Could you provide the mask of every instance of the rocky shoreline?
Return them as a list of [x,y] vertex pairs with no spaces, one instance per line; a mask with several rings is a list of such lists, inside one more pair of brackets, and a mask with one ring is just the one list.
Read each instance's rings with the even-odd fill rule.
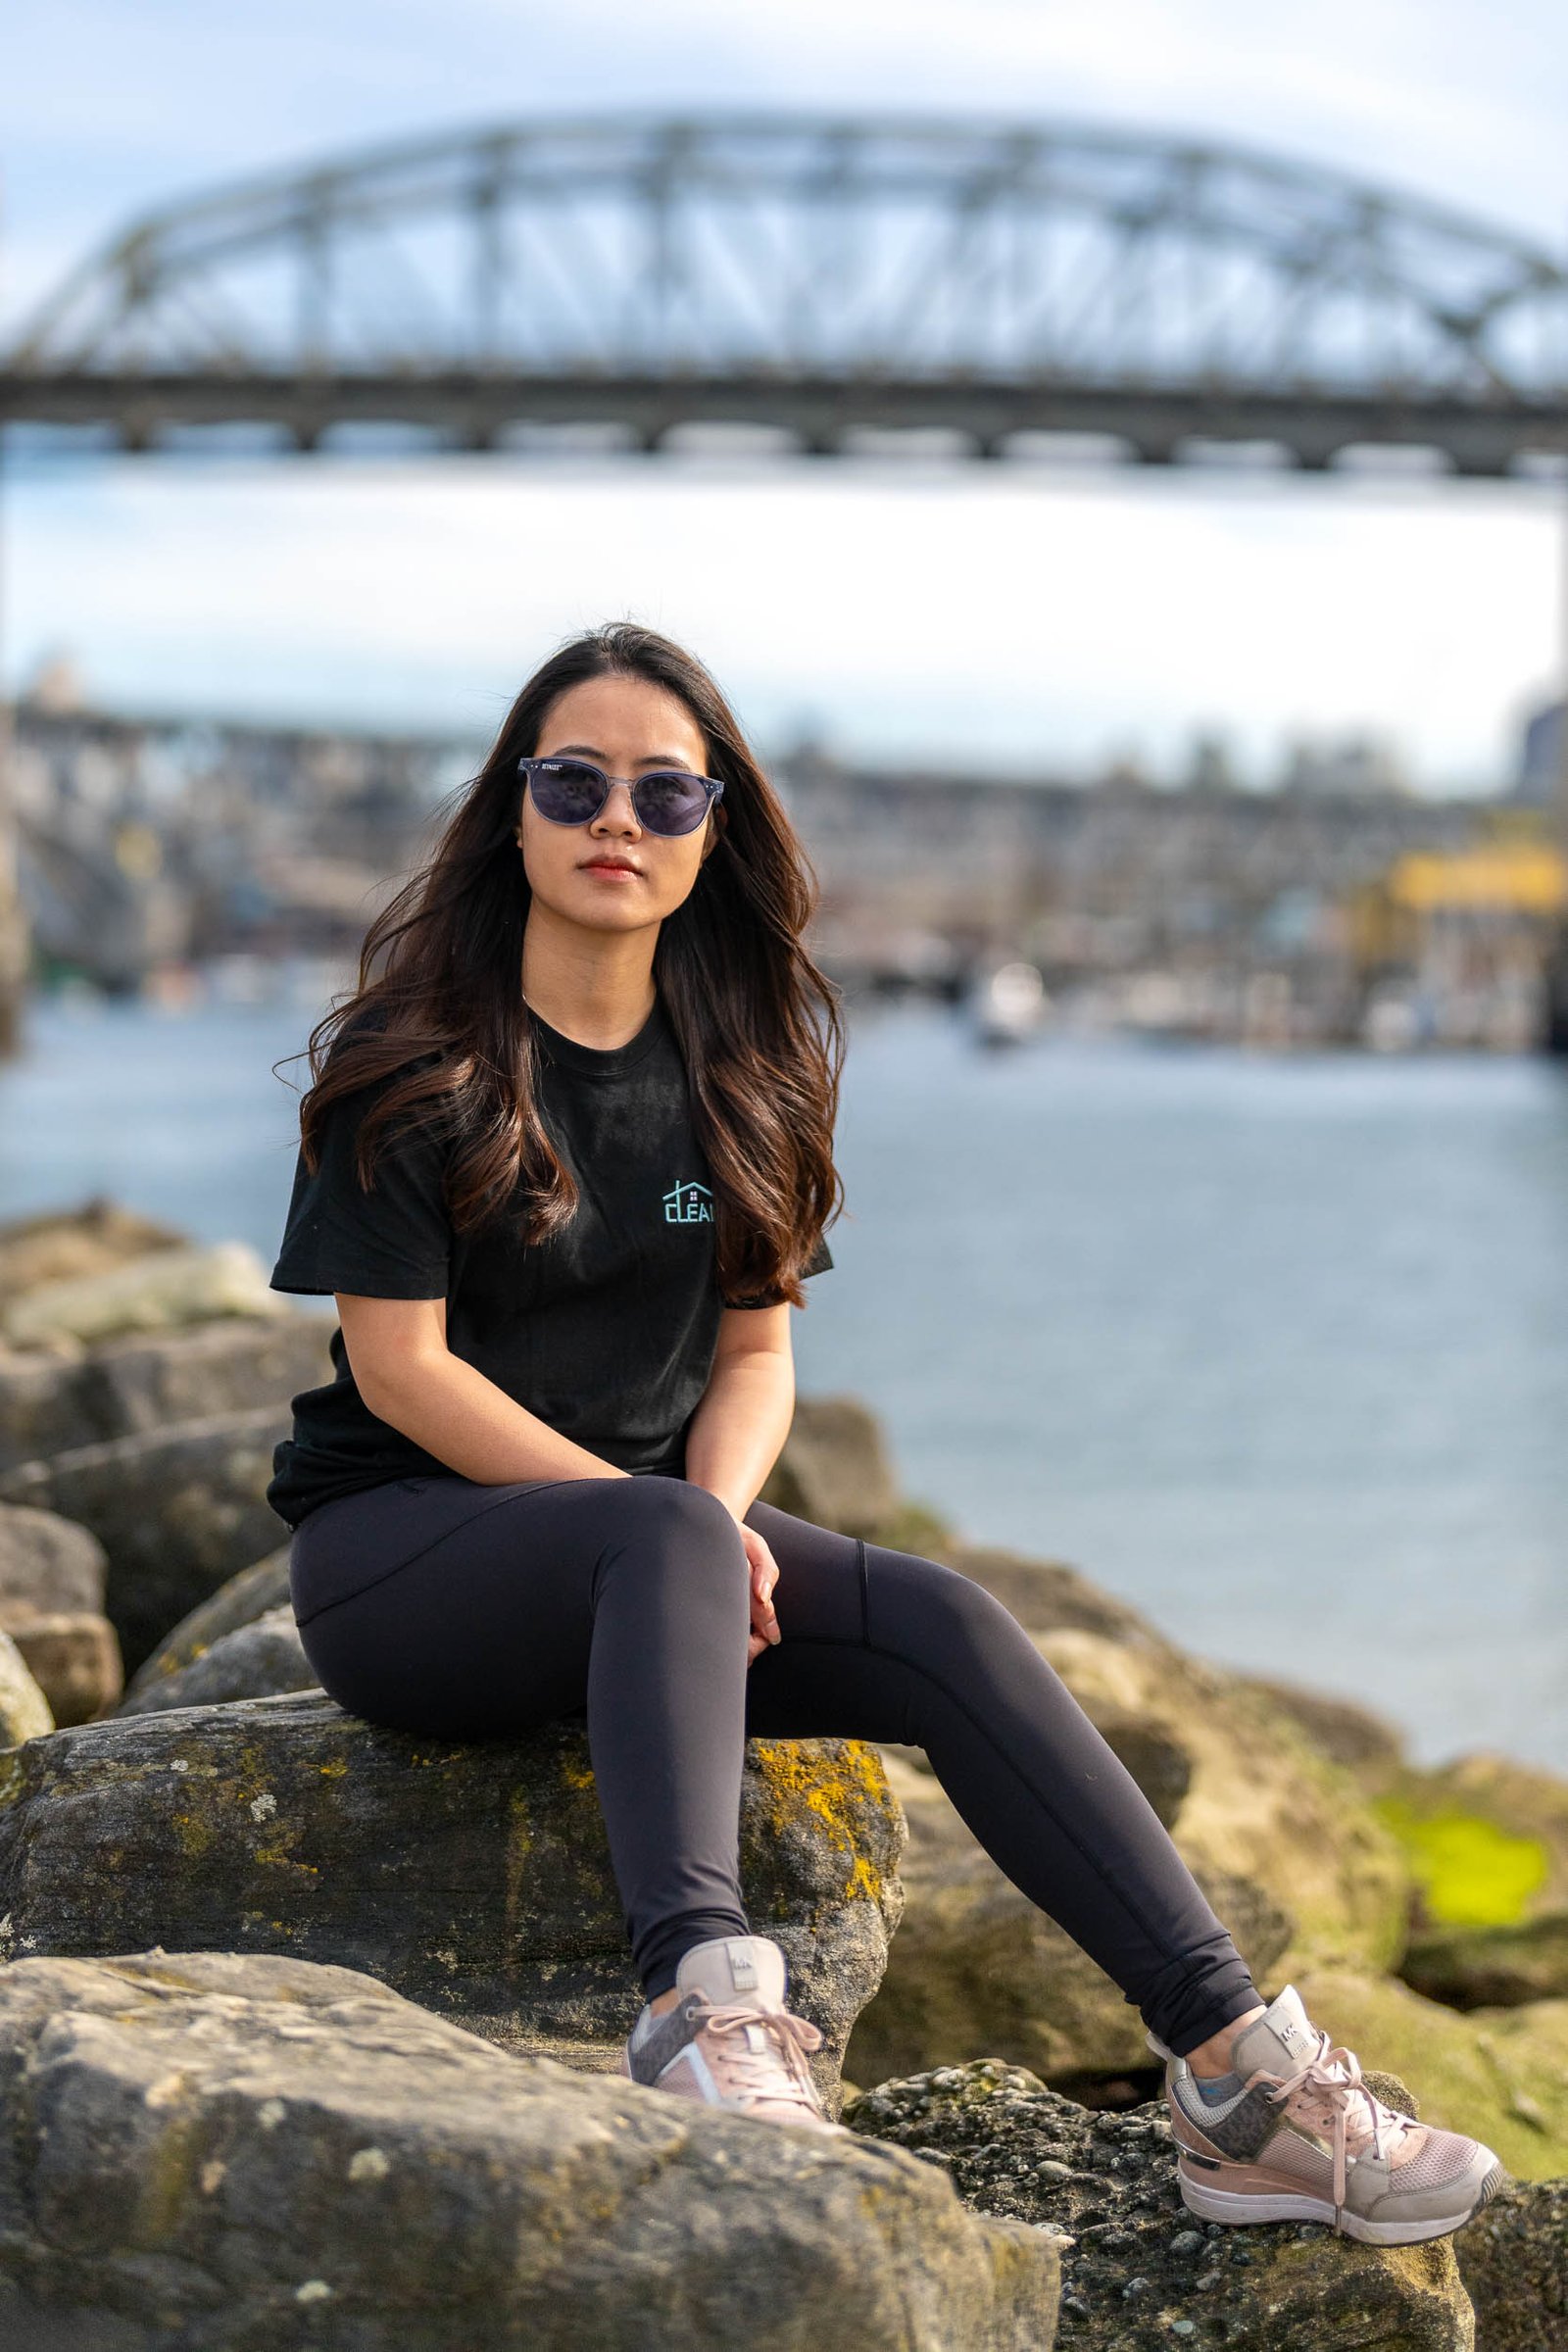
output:
[[1196,2224],[1178,2200],[1157,2069],[1120,1990],[979,1851],[918,1752],[832,1741],[750,1743],[742,1833],[748,1904],[789,1952],[796,2004],[825,2032],[819,2079],[851,2136],[832,2139],[688,2112],[611,2074],[635,2004],[581,1725],[469,1746],[415,1739],[349,1717],[316,1687],[288,1607],[287,1551],[263,1494],[293,1393],[325,1377],[332,1319],[270,1294],[260,1263],[97,1202],[0,1228],[0,2336],[24,2352],[254,2352],[318,2343],[351,2352],[514,2346],[996,2347],[1367,2346],[1390,2352],[1554,2352],[1568,2339],[1568,1784],[1492,1754],[1412,1766],[1394,1727],[1339,1696],[1200,1660],[1070,1566],[971,1545],[898,1488],[874,1418],[853,1398],[804,1398],[766,1498],[814,1520],[949,1560],[1009,1605],[1145,1790],[1270,1996],[1290,1981],[1393,2104],[1486,2137],[1515,2182],[1453,2237],[1385,2251],[1282,2223],[1233,2232]]

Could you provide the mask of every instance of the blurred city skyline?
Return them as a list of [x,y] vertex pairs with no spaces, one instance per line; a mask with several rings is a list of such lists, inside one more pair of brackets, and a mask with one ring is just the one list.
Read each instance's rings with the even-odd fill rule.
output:
[[[13,690],[53,654],[69,653],[102,704],[489,733],[534,662],[568,630],[628,612],[683,638],[713,667],[762,740],[811,735],[849,757],[936,761],[962,756],[1003,773],[1136,760],[1161,776],[1180,771],[1199,733],[1222,733],[1244,772],[1278,772],[1296,742],[1372,735],[1430,792],[1489,791],[1508,783],[1525,718],[1558,686],[1563,522],[1561,494],[1502,482],[1425,482],[1396,468],[1309,482],[1269,475],[847,458],[824,466],[715,455],[640,459],[14,460],[4,492],[2,675]],[[1095,120],[1180,131],[1355,172],[1562,246],[1568,192],[1555,129],[1565,64],[1544,5],[1497,20],[1469,3],[1416,13],[1389,2],[1262,20],[1223,0],[1169,17],[1125,0],[1076,22],[995,1],[962,13],[812,0],[754,22],[688,0],[650,22],[615,4],[547,24],[506,5],[405,6],[206,20],[198,47],[188,7],[31,9],[13,34],[0,212],[0,320],[13,327],[63,271],[138,211],[242,177],[386,140],[539,113],[777,106]]]

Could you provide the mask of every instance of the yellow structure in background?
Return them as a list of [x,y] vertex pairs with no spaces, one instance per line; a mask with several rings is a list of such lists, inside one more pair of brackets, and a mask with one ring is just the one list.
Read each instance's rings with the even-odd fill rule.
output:
[[1394,906],[1418,912],[1498,913],[1547,917],[1568,910],[1568,858],[1547,844],[1500,842],[1481,844],[1458,852],[1413,852],[1400,857],[1390,869],[1384,886]]
[[1420,967],[1438,936],[1470,935],[1475,941],[1507,942],[1533,961],[1544,956],[1568,908],[1568,858],[1544,833],[1535,815],[1511,819],[1498,815],[1496,833],[1458,850],[1405,853],[1377,878],[1348,893],[1343,905],[1346,938],[1353,962],[1362,970],[1394,964]]

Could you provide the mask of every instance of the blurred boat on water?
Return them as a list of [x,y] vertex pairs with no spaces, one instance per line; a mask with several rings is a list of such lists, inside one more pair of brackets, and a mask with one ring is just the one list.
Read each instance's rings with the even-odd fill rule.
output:
[[971,1012],[978,1042],[989,1049],[1024,1043],[1047,1025],[1052,1007],[1039,968],[1024,960],[1010,960],[979,975],[971,997]]

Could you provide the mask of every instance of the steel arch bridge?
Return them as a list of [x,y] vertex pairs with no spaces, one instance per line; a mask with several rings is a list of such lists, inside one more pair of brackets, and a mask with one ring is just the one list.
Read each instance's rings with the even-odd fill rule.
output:
[[441,447],[489,449],[530,426],[602,426],[630,446],[656,451],[687,425],[760,425],[815,454],[857,448],[866,431],[940,428],[972,454],[997,457],[1034,433],[1106,436],[1121,455],[1164,465],[1251,442],[1265,461],[1320,468],[1357,445],[1426,447],[1457,473],[1494,475],[1568,447],[1568,272],[1555,256],[1505,228],[1340,173],[1225,145],[1068,123],[751,116],[616,118],[523,121],[356,153],[220,190],[143,217],[76,269],[0,356],[0,422],[98,426],[125,449],[156,449],[192,427],[259,425],[303,450],[351,425],[413,428]]

